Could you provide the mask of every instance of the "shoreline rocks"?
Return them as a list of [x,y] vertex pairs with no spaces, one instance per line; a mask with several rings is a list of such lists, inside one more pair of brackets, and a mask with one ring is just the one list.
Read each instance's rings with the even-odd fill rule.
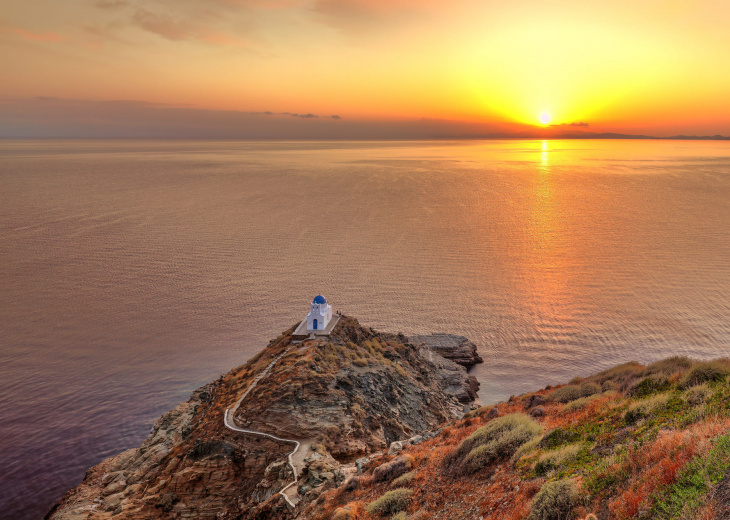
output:
[[416,345],[424,345],[437,353],[443,357],[463,366],[469,368],[476,364],[484,362],[477,352],[477,346],[466,337],[458,335],[443,333],[431,333],[433,334],[409,336],[408,341]]

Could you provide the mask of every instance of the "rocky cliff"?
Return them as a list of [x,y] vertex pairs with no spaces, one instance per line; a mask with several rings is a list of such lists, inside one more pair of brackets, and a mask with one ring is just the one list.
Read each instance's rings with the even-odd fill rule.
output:
[[[298,342],[292,340],[293,327],[274,340],[251,361],[192,393],[191,398],[160,418],[143,444],[90,468],[81,484],[68,492],[46,517],[50,520],[125,518],[130,519],[178,518],[183,519],[256,519],[305,517],[303,512],[326,490],[335,488],[362,468],[373,455],[399,448],[411,438],[422,439],[444,422],[462,416],[475,399],[478,382],[460,365],[446,358],[450,355],[461,363],[465,358],[462,339],[441,336],[439,349],[430,349],[428,341],[409,342],[405,336],[381,333],[359,325],[355,319],[343,316],[330,336]],[[245,397],[230,419],[236,428],[252,431],[245,434],[224,426],[224,415],[246,391]],[[277,493],[295,479],[287,457],[297,440],[301,446],[291,458],[298,481],[284,495]]]
[[466,337],[457,335],[441,333],[435,333],[427,335],[415,335],[408,338],[409,342],[418,345],[424,345],[446,358],[456,363],[466,367],[470,367],[478,363],[483,363],[482,359],[478,354],[476,345]]

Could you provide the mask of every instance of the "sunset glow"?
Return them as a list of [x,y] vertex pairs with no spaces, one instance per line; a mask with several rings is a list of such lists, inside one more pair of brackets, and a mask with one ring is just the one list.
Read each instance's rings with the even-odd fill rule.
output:
[[[240,117],[286,119],[298,128],[321,128],[324,134],[336,124],[349,132],[401,128],[409,122],[464,134],[521,131],[550,124],[581,126],[580,131],[646,133],[661,135],[730,133],[730,75],[726,58],[730,48],[730,3],[718,0],[699,1],[586,3],[574,0],[501,2],[421,0],[216,0],[210,1],[72,0],[61,2],[6,2],[0,10],[0,65],[7,73],[0,87],[0,114],[18,130],[29,122],[52,129],[66,112],[76,114],[77,125],[89,125],[100,111],[153,120],[174,127],[181,118],[204,117],[207,123],[192,126],[219,128],[233,111]],[[550,122],[544,106],[561,118]],[[125,107],[91,104],[125,102]]]

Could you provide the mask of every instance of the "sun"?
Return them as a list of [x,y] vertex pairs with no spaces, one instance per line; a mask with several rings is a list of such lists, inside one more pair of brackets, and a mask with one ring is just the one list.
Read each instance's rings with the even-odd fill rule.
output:
[[546,113],[542,113],[539,117],[540,121],[543,125],[547,125],[550,121],[551,119],[550,115]]

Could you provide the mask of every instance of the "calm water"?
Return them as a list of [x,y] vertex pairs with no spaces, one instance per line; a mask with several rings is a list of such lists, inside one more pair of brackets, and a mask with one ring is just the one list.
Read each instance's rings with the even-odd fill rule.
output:
[[0,144],[0,510],[5,518],[38,519],[65,490],[80,481],[87,466],[140,442],[156,417],[187,397],[190,391],[249,359],[272,338],[304,316],[312,296],[323,292],[337,308],[378,329],[411,333],[447,331],[475,339],[486,362],[474,371],[482,383],[482,400],[492,401],[631,360],[646,362],[677,353],[704,359],[730,355],[730,142],[522,141],[403,143],[81,142],[4,142]]

